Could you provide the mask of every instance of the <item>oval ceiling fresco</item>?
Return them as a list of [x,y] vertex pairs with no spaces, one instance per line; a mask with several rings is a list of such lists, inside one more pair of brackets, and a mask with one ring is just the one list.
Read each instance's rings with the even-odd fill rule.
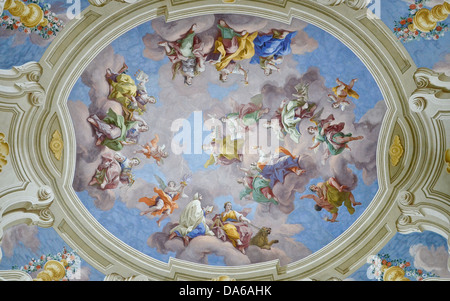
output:
[[211,14],[169,22],[160,17],[136,27],[106,46],[88,66],[72,89],[68,103],[76,135],[77,155],[73,187],[85,207],[108,231],[130,246],[160,261],[167,262],[172,257],[193,262],[219,266],[238,266],[278,259],[284,265],[297,261],[321,249],[347,230],[368,207],[378,189],[376,160],[379,131],[387,108],[374,78],[358,57],[337,39],[319,28],[296,19],[287,24],[252,16],[229,14]]

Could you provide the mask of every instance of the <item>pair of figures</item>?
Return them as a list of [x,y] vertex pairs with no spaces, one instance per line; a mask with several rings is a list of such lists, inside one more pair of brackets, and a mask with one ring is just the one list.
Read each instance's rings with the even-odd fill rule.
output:
[[151,197],[143,197],[139,199],[139,202],[145,203],[149,208],[146,210],[141,212],[140,215],[142,216],[150,213],[152,216],[161,216],[157,221],[157,225],[160,226],[161,225],[161,221],[168,217],[175,209],[179,208],[177,201],[180,197],[186,197],[184,194],[184,190],[190,178],[188,175],[185,175],[182,180],[178,186],[175,181],[169,181],[166,186],[164,181],[157,176],[155,176],[159,183],[159,188],[157,187],[154,188],[155,195]]
[[112,153],[107,153],[102,155],[102,161],[96,170],[95,174],[89,183],[90,186],[98,185],[100,189],[104,190],[109,189],[114,189],[118,187],[121,183],[131,186],[134,182],[134,178],[132,172],[132,168],[140,164],[140,160],[137,158],[128,158],[123,155],[119,153],[111,154]]
[[180,216],[179,223],[170,230],[169,240],[181,236],[186,247],[194,237],[205,235],[214,236],[224,241],[229,241],[240,251],[245,255],[245,250],[249,245],[253,233],[249,226],[252,222],[244,216],[247,214],[233,210],[231,202],[224,203],[224,211],[220,214],[214,215],[212,228],[209,227],[206,221],[206,215],[212,212],[213,207],[209,206],[203,208],[201,202],[203,198],[201,194],[196,193],[192,201],[187,204]]
[[346,185],[340,185],[334,177],[330,177],[326,182],[321,182],[315,185],[310,185],[310,190],[317,194],[309,194],[301,196],[300,199],[308,198],[313,199],[316,203],[314,207],[317,211],[326,210],[332,214],[332,218],[330,220],[327,216],[325,221],[333,222],[337,222],[338,210],[340,206],[344,205],[347,209],[350,214],[352,214],[355,212],[355,208],[353,206],[361,205],[361,202],[356,202],[354,196],[351,191],[348,191]]

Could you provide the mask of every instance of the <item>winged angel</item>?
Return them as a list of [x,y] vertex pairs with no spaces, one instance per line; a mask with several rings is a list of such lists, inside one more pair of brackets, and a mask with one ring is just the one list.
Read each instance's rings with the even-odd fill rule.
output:
[[157,187],[154,188],[155,195],[150,198],[148,197],[143,197],[139,199],[139,202],[143,202],[149,206],[149,209],[141,212],[140,215],[145,215],[150,213],[154,216],[160,215],[161,217],[157,220],[157,225],[160,226],[161,221],[173,213],[174,210],[178,208],[177,200],[181,197],[184,198],[188,197],[184,193],[185,188],[192,177],[191,175],[187,174],[183,176],[183,177],[178,186],[175,181],[168,181],[167,184],[158,176],[156,174],[155,177],[159,184],[159,188]]

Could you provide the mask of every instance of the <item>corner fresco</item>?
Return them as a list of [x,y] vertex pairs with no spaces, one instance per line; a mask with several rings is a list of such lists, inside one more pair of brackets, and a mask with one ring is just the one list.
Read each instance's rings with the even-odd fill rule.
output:
[[[84,206],[108,231],[132,247],[160,261],[167,262],[172,257],[192,262],[220,266],[236,266],[278,259],[284,265],[297,261],[321,249],[347,230],[366,209],[378,190],[376,158],[377,144],[386,106],[376,83],[362,62],[337,39],[317,27],[295,19],[289,25],[255,17],[219,13],[167,23],[160,17],[132,29],[107,46],[87,67],[71,91],[68,102],[77,139],[77,159],[73,187]],[[426,232],[404,235],[398,234],[378,253],[369,258],[366,264],[346,280],[377,281],[400,279],[418,281],[433,277],[447,277],[448,247],[444,238],[434,233]],[[0,269],[21,269],[36,277],[47,261],[71,259],[62,263],[68,272],[60,280],[103,280],[104,276],[79,258],[75,250],[70,250],[54,230],[19,225],[6,230],[2,243],[3,254]],[[419,7],[430,8],[444,1],[397,0],[381,3],[379,16],[406,47],[417,64],[449,75],[447,24],[443,19],[431,34],[410,33],[408,27]],[[37,28],[25,32],[8,11],[3,10],[0,32],[0,67],[7,69],[31,60],[38,61],[58,30],[44,36]],[[47,1],[40,4],[61,29],[71,16],[66,12],[74,7],[63,1]],[[81,9],[88,5],[82,1]]]

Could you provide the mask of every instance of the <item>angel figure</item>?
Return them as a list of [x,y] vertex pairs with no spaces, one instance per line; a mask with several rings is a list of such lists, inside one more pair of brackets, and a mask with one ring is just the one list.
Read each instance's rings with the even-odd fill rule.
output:
[[330,155],[337,155],[343,152],[345,148],[351,149],[347,144],[351,141],[361,140],[365,137],[362,136],[352,137],[352,133],[345,134],[342,132],[345,125],[344,121],[338,124],[331,124],[335,119],[332,113],[325,119],[323,119],[317,122],[314,118],[310,120],[317,125],[308,127],[308,132],[312,135],[314,135],[314,140],[315,142],[313,146],[309,147],[309,149],[313,150],[317,148],[320,144],[324,143],[328,146],[325,154],[324,160],[328,159]]
[[252,58],[255,53],[254,45],[253,41],[259,33],[255,32],[251,34],[246,31],[245,30],[239,33],[233,29],[223,20],[219,20],[219,24],[217,26],[220,31],[220,36],[216,39],[215,44],[214,51],[208,55],[207,60],[211,63],[215,65],[217,71],[225,71],[220,73],[220,78],[222,81],[226,81],[229,74],[234,73],[239,73],[244,75],[246,83],[248,83],[247,73],[237,61],[248,59]]
[[228,120],[232,124],[237,123],[235,128],[243,130],[245,132],[249,130],[253,126],[257,124],[262,117],[264,115],[268,113],[270,109],[266,107],[263,107],[263,98],[262,94],[260,94],[252,97],[249,103],[243,104],[239,104],[233,101],[233,112],[226,115],[220,120],[228,125]]
[[244,190],[240,192],[240,199],[246,197],[252,199],[257,202],[263,204],[268,205],[273,204],[278,205],[278,201],[272,190],[270,186],[270,180],[263,178],[259,173],[256,166],[256,162],[247,169],[245,168],[240,168],[240,170],[244,172],[245,175],[236,181],[244,186]]
[[316,193],[316,195],[310,194],[301,196],[300,199],[308,198],[313,199],[316,203],[314,207],[316,211],[326,210],[332,214],[332,218],[330,220],[327,216],[325,220],[331,222],[337,222],[338,210],[340,206],[344,205],[347,209],[350,214],[352,214],[355,212],[355,208],[353,206],[361,205],[361,202],[356,202],[354,196],[351,191],[348,191],[348,187],[344,185],[340,185],[334,177],[330,177],[326,182],[321,182],[315,185],[311,185],[310,188],[311,191]]
[[136,153],[141,153],[143,154],[149,159],[153,158],[158,166],[161,166],[163,163],[163,159],[167,158],[168,157],[168,153],[165,149],[165,145],[160,146],[158,145],[159,139],[159,135],[155,133],[155,138],[143,145],[140,145],[141,149],[133,152]]
[[287,55],[291,53],[291,40],[297,34],[296,30],[295,32],[272,30],[271,33],[263,35],[258,35],[254,40],[255,50],[255,54],[250,61],[251,64],[259,64],[263,71],[266,76],[270,75],[275,71],[279,72],[280,70],[278,66],[283,62],[283,56]]
[[197,25],[193,24],[186,34],[178,40],[171,42],[164,41],[157,44],[164,47],[167,56],[172,63],[172,69],[173,79],[175,78],[178,72],[180,72],[184,78],[184,83],[186,86],[190,86],[195,76],[196,76],[205,70],[205,65],[206,55],[203,51],[204,44],[196,34],[195,31]]
[[352,79],[350,83],[348,85],[344,83],[337,78],[335,82],[339,85],[332,88],[334,94],[328,94],[328,100],[332,103],[332,107],[335,109],[341,108],[343,112],[347,106],[351,104],[351,103],[347,98],[348,96],[352,97],[356,99],[360,99],[358,93],[353,90],[354,85],[358,79]]
[[[296,98],[291,100],[285,99],[283,100],[270,121],[266,125],[266,127],[271,128],[277,131],[278,138],[284,141],[284,137],[289,134],[289,137],[298,144],[301,136],[300,128],[299,127],[302,120],[313,118],[317,105],[308,103],[308,91],[309,85],[301,83],[294,87],[298,91],[292,95]],[[272,123],[277,122],[277,125]]]
[[261,176],[266,179],[270,181],[270,186],[272,190],[276,183],[284,183],[285,178],[288,174],[293,173],[299,176],[305,173],[307,171],[300,167],[301,156],[296,157],[292,155],[290,151],[283,147],[279,147],[273,154],[269,155],[261,151],[261,149],[257,149],[260,154],[260,158],[256,165],[258,169]]
[[147,123],[141,118],[134,118],[134,120],[126,120],[123,116],[118,114],[110,108],[102,121],[95,113],[87,118],[87,120],[92,126],[95,132],[96,138],[96,145],[103,145],[115,151],[119,151],[126,145],[136,144],[138,142],[140,134],[149,130]]
[[146,197],[139,198],[139,202],[142,202],[149,206],[149,209],[141,212],[140,215],[145,215],[149,213],[154,216],[160,215],[161,216],[157,221],[157,225],[160,226],[161,221],[173,213],[174,210],[178,208],[178,204],[175,202],[181,197],[188,197],[184,194],[184,190],[191,176],[185,175],[182,180],[178,186],[175,181],[170,181],[166,184],[161,178],[155,175],[155,177],[159,183],[159,188],[155,187],[154,191],[157,195],[150,198]]
[[134,183],[134,178],[132,172],[132,168],[140,164],[140,160],[137,158],[128,158],[118,152],[113,155],[107,153],[102,155],[102,160],[101,164],[97,168],[95,174],[92,179],[89,183],[89,186],[98,185],[100,189],[104,190],[109,189],[113,189],[118,187],[120,183],[130,186]]

